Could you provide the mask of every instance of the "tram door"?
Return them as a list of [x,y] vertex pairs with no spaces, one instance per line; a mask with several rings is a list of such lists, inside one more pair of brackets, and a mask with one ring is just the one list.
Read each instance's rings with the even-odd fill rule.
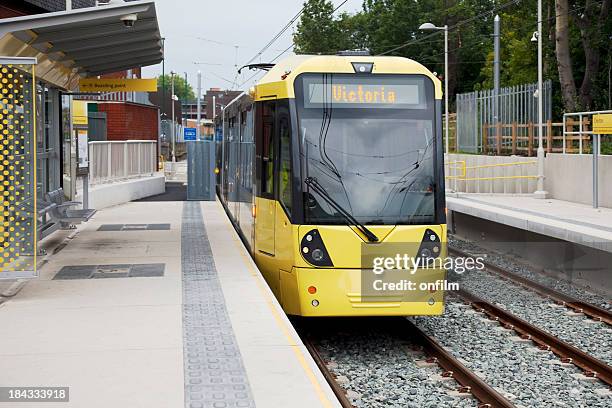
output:
[[261,132],[258,138],[257,154],[259,163],[259,169],[260,173],[258,177],[260,185],[260,193],[256,201],[256,217],[255,240],[256,249],[265,256],[275,256],[275,212],[276,206],[274,198],[274,187],[275,183],[274,176],[274,165],[276,157],[275,128],[275,115],[276,101],[263,102],[258,108],[257,117],[256,131]]

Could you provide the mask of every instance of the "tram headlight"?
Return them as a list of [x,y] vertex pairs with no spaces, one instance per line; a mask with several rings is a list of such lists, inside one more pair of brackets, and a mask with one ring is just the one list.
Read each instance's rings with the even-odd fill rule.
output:
[[432,265],[434,258],[440,257],[441,253],[441,241],[439,236],[431,229],[427,228],[422,239],[420,246],[417,252],[417,256],[424,261],[428,265]]
[[420,255],[425,258],[431,258],[432,254],[430,250],[428,248],[424,248],[423,250],[422,248]]
[[324,259],[324,254],[322,250],[318,248],[317,248],[312,251],[312,257],[315,261],[319,262]]
[[318,230],[314,229],[307,232],[302,239],[300,245],[302,257],[309,263],[315,266],[324,267],[330,267],[334,265],[328,253]]

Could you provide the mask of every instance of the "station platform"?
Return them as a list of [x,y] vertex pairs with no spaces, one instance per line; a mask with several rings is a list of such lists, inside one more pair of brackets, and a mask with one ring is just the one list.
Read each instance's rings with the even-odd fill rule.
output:
[[541,199],[523,195],[491,195],[468,193],[449,193],[446,198],[448,210],[505,225],[522,230],[608,252],[612,252],[612,209],[606,208],[595,209],[587,205],[552,199]]
[[0,338],[1,382],[3,386],[69,386],[69,403],[0,403],[0,407],[116,407],[143,408],[324,407],[340,407],[339,403],[250,258],[218,202],[167,202],[133,202],[99,211],[93,219],[53,244],[43,262],[39,278],[29,281],[15,296],[0,304]]

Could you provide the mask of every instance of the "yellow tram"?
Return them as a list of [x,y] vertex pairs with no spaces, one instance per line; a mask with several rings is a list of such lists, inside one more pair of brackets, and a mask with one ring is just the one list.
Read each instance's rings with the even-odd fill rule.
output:
[[[225,106],[220,124],[223,134],[217,145],[218,194],[227,212],[270,287],[287,314],[307,316],[439,315],[443,310],[443,290],[414,290],[408,297],[395,294],[375,296],[364,293],[364,249],[375,250],[384,244],[425,243],[417,246],[406,245],[415,257],[431,239],[435,256],[442,257],[446,251],[446,227],[441,120],[441,85],[439,79],[418,62],[398,57],[373,57],[357,51],[334,56],[292,56],[274,65],[258,65],[268,71],[256,85]],[[441,267],[429,272],[426,279],[433,282],[445,279],[445,270]]]

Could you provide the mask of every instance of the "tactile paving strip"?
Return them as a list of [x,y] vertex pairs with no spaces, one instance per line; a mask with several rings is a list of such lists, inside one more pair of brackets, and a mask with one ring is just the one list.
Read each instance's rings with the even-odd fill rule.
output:
[[98,265],[73,265],[65,266],[54,276],[53,280],[93,279],[132,277],[157,277],[164,276],[165,263],[154,263],[152,264],[120,264]]
[[147,230],[145,231],[158,230],[170,230],[170,224],[104,224],[99,227],[97,231],[140,231]]
[[182,241],[183,315],[183,335],[185,386],[185,407],[190,408],[232,408],[255,407],[248,379],[230,321],[203,221],[199,202],[184,202],[182,221]]

